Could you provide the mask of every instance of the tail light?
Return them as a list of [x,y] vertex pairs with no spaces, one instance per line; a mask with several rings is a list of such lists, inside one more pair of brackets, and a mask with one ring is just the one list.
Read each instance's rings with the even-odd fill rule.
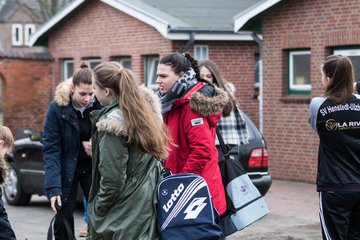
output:
[[257,148],[252,150],[250,156],[248,165],[250,166],[248,167],[267,167],[268,165],[268,154],[267,149],[263,148]]

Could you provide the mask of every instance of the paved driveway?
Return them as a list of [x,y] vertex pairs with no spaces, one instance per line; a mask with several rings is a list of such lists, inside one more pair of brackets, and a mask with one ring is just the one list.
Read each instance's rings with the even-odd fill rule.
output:
[[[317,240],[321,239],[321,231],[318,216],[318,197],[314,184],[309,184],[275,180],[274,179],[273,184],[265,198],[270,210],[270,214],[243,230],[228,237],[227,240],[297,240]],[[46,239],[46,235],[50,220],[53,214],[45,197],[40,197],[34,196],[30,205],[25,207],[12,207],[5,204],[13,228],[17,236],[18,240],[39,240]],[[81,205],[75,214],[75,221],[76,235],[84,227],[83,214],[82,216]]]

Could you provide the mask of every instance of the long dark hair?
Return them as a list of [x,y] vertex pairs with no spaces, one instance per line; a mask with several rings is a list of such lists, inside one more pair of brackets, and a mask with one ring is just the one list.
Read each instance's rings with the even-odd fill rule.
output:
[[324,96],[338,104],[343,103],[353,94],[355,77],[351,61],[348,57],[340,55],[331,55],[326,57],[323,63],[322,68],[323,72],[330,80],[329,84],[326,87],[325,91]]
[[223,116],[229,116],[230,114],[238,104],[236,99],[233,93],[225,86],[226,82],[222,76],[217,65],[212,61],[210,60],[199,61],[199,70],[203,67],[207,68],[210,72],[212,74],[213,80],[213,84],[220,88],[224,89],[227,93],[230,99],[230,100],[223,110]]

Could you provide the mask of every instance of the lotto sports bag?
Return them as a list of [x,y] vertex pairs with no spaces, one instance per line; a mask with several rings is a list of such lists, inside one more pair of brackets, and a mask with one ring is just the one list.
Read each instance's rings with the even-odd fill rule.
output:
[[157,190],[157,198],[158,202],[157,213],[157,225],[159,236],[161,240],[206,240],[219,239],[222,233],[222,231],[215,221],[217,217],[217,213],[214,209],[208,187],[204,179],[198,175],[189,173],[187,174],[176,174],[170,175],[162,179],[158,185]]

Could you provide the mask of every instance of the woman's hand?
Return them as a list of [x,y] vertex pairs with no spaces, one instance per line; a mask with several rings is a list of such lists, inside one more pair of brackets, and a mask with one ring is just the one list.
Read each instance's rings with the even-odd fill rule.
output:
[[55,213],[56,215],[57,211],[58,210],[62,207],[60,206],[62,206],[61,197],[62,196],[59,195],[51,197],[50,201],[51,203],[51,208]]

